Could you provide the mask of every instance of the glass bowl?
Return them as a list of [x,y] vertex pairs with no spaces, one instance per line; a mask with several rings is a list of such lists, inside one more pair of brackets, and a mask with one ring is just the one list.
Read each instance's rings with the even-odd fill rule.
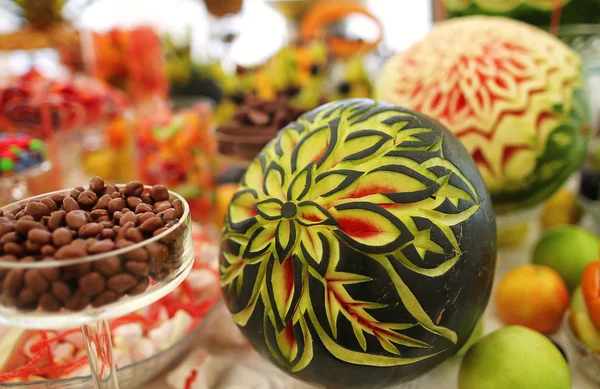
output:
[[[120,387],[123,389],[130,389],[141,387],[161,374],[168,367],[177,362],[190,350],[201,331],[202,325],[200,325],[169,348],[158,353],[147,359],[130,364],[117,370]],[[93,389],[94,385],[91,376],[82,376],[55,380],[39,381],[24,383],[20,382],[16,383],[0,383],[0,388],[21,389]]]
[[[191,269],[194,258],[190,213],[188,205],[184,198],[173,192],[169,192],[171,199],[179,199],[184,206],[183,215],[174,225],[157,235],[130,246],[101,254],[91,255],[81,258],[57,261],[15,262],[0,261],[0,273],[4,273],[0,282],[0,322],[12,326],[35,329],[59,329],[77,326],[121,316],[148,305],[166,295],[184,280]],[[119,300],[98,306],[75,304],[79,310],[70,310],[63,308],[56,312],[46,312],[39,308],[32,307],[20,308],[15,305],[14,293],[9,294],[5,286],[12,272],[23,279],[29,271],[51,273],[53,278],[78,277],[77,272],[92,268],[96,269],[114,262],[126,263],[131,260],[141,261],[149,264],[150,270],[149,275],[138,277],[138,284],[128,290]],[[1,208],[5,214],[19,212],[30,200],[39,200],[55,195],[68,196],[72,189],[67,189],[32,197]],[[20,291],[25,286],[21,282]],[[149,191],[151,187],[146,186],[145,190]]]
[[18,173],[0,177],[0,206],[6,205],[40,193],[41,188],[48,184],[48,180],[51,180],[52,166],[51,161],[45,161],[33,167]]
[[565,321],[565,330],[570,345],[573,351],[574,363],[589,379],[597,385],[600,385],[600,354],[595,352],[580,341],[576,334],[574,332],[569,318],[570,316],[570,312],[568,312]]
[[[117,369],[117,373],[121,389],[128,389],[141,388],[166,371],[166,369],[181,361],[201,337],[205,322],[208,322],[209,316],[215,311],[211,308],[200,324],[193,329],[186,335],[167,349],[159,352],[149,358]],[[52,380],[28,382],[0,383],[0,388],[13,389],[93,389],[94,386],[91,375],[85,376]],[[220,300],[216,300],[212,308],[218,305]]]
[[[138,229],[137,243],[117,244],[117,250],[92,255],[88,253],[89,240],[84,240],[85,235],[78,231],[79,238],[77,245],[69,244],[62,247],[65,255],[59,260],[31,260],[9,261],[10,256],[0,257],[0,322],[11,326],[34,329],[63,329],[81,326],[94,384],[97,389],[120,389],[113,356],[110,330],[108,319],[128,314],[152,303],[174,290],[186,277],[193,266],[194,253],[189,206],[183,197],[173,192],[169,192],[170,200],[179,200],[181,205],[175,208],[181,218],[170,221],[162,228],[156,230],[151,238],[145,239]],[[70,195],[74,189],[68,189],[29,198],[1,208],[5,219],[8,214],[14,216],[21,212],[30,201],[49,199],[57,204]],[[3,242],[3,253],[23,251],[34,253],[42,250],[29,240],[19,245],[10,241]],[[21,236],[33,228],[30,220],[14,226],[17,231],[22,227]],[[114,233],[125,235],[132,228],[129,221]],[[148,196],[152,187],[145,186],[140,197]],[[51,221],[40,219],[47,230]],[[118,191],[124,185],[116,185]]]

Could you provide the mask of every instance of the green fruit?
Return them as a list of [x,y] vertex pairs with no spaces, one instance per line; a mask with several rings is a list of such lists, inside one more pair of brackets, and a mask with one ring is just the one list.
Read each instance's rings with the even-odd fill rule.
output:
[[593,323],[588,313],[581,289],[577,288],[573,295],[571,303],[571,313],[570,322],[573,331],[580,340],[584,344],[591,349],[597,352],[600,352],[600,331]]
[[440,124],[416,112],[366,99],[352,99],[332,102],[307,113],[285,127],[250,164],[229,207],[222,239],[220,269],[223,295],[236,322],[256,350],[288,373],[322,387],[352,389],[380,388],[408,381],[428,372],[459,351],[471,335],[486,306],[491,291],[496,255],[496,230],[491,201],[473,160],[453,135]]
[[471,347],[478,341],[479,341],[483,334],[484,327],[483,322],[483,318],[481,318],[478,322],[470,337],[463,347],[462,347],[456,355],[460,357],[464,356]]
[[578,285],[585,267],[591,262],[597,260],[599,256],[599,246],[597,237],[593,234],[582,228],[577,226],[564,226],[549,231],[543,235],[536,245],[534,250],[532,263],[551,267],[561,275],[570,290],[574,290]]
[[571,377],[567,363],[559,350],[549,339],[537,332],[521,326],[509,326],[501,329],[488,335],[471,347],[463,359],[459,373],[459,389],[571,389]]

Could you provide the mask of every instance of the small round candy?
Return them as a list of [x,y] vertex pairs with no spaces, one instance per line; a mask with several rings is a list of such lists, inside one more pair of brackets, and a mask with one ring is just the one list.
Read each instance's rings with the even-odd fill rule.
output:
[[32,150],[39,151],[43,151],[44,149],[44,142],[38,139],[34,139],[30,141],[29,145],[29,149]]
[[19,161],[19,162],[15,164],[14,170],[17,172],[20,172],[26,169],[27,169],[27,165],[25,164],[21,161]]
[[2,158],[1,160],[0,158],[0,171],[3,172],[9,172],[14,170],[15,168],[15,163],[10,159],[6,158]]

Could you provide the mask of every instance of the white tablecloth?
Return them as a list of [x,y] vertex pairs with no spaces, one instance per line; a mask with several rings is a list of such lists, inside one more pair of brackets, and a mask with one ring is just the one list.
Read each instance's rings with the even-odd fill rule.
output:
[[[190,389],[240,389],[244,388],[263,389],[310,389],[311,387],[299,382],[293,381],[262,360],[255,354],[244,347],[232,347],[217,343],[212,345],[201,341],[196,351],[181,365],[167,376],[163,377],[146,389],[184,389],[186,380],[192,370],[197,369],[197,377]],[[456,389],[460,359],[456,357],[447,361],[436,369],[420,379],[398,387],[398,389]],[[532,230],[525,246],[518,249],[504,249],[500,251],[497,268],[496,280],[500,280],[506,272],[518,265],[528,263],[532,246],[540,232]],[[568,345],[565,332],[560,331],[551,337],[563,347],[569,356],[573,380],[573,389],[599,389],[595,385],[586,379],[574,364],[573,352]],[[495,290],[484,317],[485,333],[491,332],[503,326],[497,316],[494,302]],[[219,322],[220,331],[225,330],[221,323],[228,320],[228,313],[222,305],[210,319]],[[205,327],[207,338],[215,335],[215,328]]]

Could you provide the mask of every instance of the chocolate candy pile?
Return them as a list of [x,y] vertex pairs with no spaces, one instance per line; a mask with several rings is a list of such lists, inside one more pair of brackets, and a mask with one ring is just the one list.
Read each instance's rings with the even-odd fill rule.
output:
[[[106,185],[100,177],[91,178],[88,188],[77,187],[68,194],[54,194],[41,199],[32,200],[8,212],[0,211],[0,303],[28,310],[39,308],[44,311],[55,312],[63,308],[74,311],[81,310],[90,304],[97,307],[114,302],[124,295],[135,295],[145,292],[151,279],[162,280],[181,265],[183,233],[186,223],[179,223],[184,213],[184,204],[180,199],[171,200],[168,190],[163,185],[156,185],[148,190],[137,180],[119,188],[114,185]],[[13,269],[2,267],[2,262],[17,262],[57,261],[56,266],[37,269]],[[70,265],[67,262],[99,254],[107,254],[101,259]],[[158,240],[137,244],[169,230]],[[121,249],[125,251],[109,257],[110,252]]]
[[216,129],[216,134],[219,152],[223,155],[247,161],[254,159],[269,141],[275,137],[279,130],[302,115],[306,111],[293,107],[289,102],[289,98],[285,96],[280,96],[274,100],[265,100],[253,99],[238,108],[231,123],[222,126]]
[[242,5],[242,0],[229,0],[225,1],[221,0],[204,0],[207,10],[214,16],[220,18],[228,14],[236,14],[240,12]]
[[23,134],[10,135],[6,134],[0,134],[0,177],[7,176],[27,170],[40,164],[46,160],[45,153],[45,145],[43,141]]

